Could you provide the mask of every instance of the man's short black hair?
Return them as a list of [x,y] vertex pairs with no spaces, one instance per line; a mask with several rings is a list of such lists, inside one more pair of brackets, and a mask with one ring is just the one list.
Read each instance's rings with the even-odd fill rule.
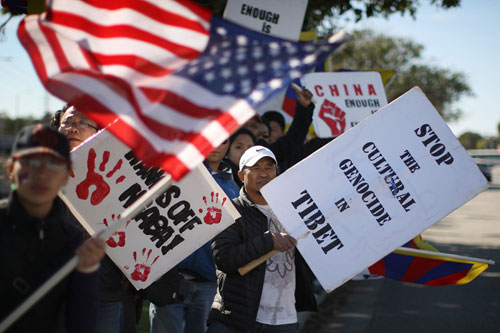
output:
[[59,129],[61,121],[62,118],[67,109],[69,109],[72,105],[68,103],[61,108],[61,109],[56,111],[53,117],[50,122],[50,126],[55,129]]
[[265,119],[267,119],[269,121],[273,121],[277,122],[280,126],[283,132],[284,132],[285,128],[285,119],[283,115],[280,112],[276,111],[268,111],[264,113],[262,117]]
[[253,132],[248,129],[244,127],[241,127],[234,133],[230,136],[229,140],[231,145],[233,142],[239,135],[244,134],[249,135],[251,138],[255,146],[257,139]]

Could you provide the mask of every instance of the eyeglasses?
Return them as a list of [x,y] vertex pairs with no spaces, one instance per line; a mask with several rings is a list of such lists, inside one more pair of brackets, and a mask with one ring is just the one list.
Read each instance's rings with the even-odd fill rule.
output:
[[61,171],[68,166],[67,165],[67,164],[62,161],[58,160],[44,160],[37,158],[24,157],[19,159],[21,166],[25,169],[34,170],[38,170],[43,164],[49,171],[56,172]]
[[91,128],[98,132],[99,128],[99,127],[93,125],[87,122],[83,121],[71,121],[67,122],[64,122],[60,123],[59,129],[60,131],[65,130],[67,130],[71,128],[77,128],[81,130],[86,130]]

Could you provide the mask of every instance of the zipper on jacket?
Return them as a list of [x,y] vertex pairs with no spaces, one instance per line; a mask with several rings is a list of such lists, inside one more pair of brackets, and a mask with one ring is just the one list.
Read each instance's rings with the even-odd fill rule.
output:
[[45,220],[41,220],[37,225],[37,228],[39,232],[39,239],[42,240],[44,239],[44,230],[46,226]]

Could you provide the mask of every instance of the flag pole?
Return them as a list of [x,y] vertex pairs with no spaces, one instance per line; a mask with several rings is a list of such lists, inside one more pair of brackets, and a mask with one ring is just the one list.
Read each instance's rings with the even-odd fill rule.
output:
[[[45,282],[7,317],[0,323],[0,332],[4,332],[6,330],[59,282],[75,269],[78,263],[78,257],[75,255]],[[124,223],[133,218],[146,206],[150,204],[157,196],[167,190],[173,181],[170,175],[166,174],[166,176],[162,178],[148,191],[129,206],[120,216],[120,218],[102,233],[93,234],[93,237],[106,240]]]
[[457,255],[439,252],[430,251],[418,249],[399,247],[393,252],[399,254],[408,254],[406,253],[416,254],[427,255],[435,257],[436,255],[447,258],[452,259],[467,261],[473,261],[490,265],[494,265],[495,261],[491,260],[475,258],[471,257]]
[[[279,252],[278,250],[272,250],[260,257],[239,268],[238,269],[238,273],[239,272],[241,276],[243,276],[254,269],[261,264]],[[297,241],[306,237],[310,234],[309,230],[302,235],[296,238]],[[275,222],[272,220],[270,221],[276,226]]]
[[278,250],[273,250],[258,258],[239,268],[238,267],[238,272],[239,272],[241,276],[243,276],[258,266],[263,263],[268,259],[275,255],[275,254],[279,252]]

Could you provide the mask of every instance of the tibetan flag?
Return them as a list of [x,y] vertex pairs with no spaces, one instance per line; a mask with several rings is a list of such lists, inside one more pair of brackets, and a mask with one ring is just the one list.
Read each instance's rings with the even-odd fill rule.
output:
[[132,148],[137,156],[148,164],[161,167],[177,180],[203,161],[208,154],[254,114],[255,109],[324,59],[346,40],[345,33],[324,42],[299,43],[280,39],[248,30],[217,17],[209,11],[186,0],[129,0],[85,1],[53,0],[48,3],[46,12],[25,17],[18,29],[18,37],[30,56],[36,71],[46,89],[56,96],[72,104],[103,127],[118,119],[109,130],[119,139]]
[[[286,91],[283,102],[282,106],[282,110],[288,114],[289,116],[293,118],[296,105],[297,101],[297,96],[294,90],[291,85],[289,85]],[[296,84],[300,87],[302,86],[299,79],[296,79],[292,82]]]
[[403,245],[402,246],[402,247],[407,248],[418,249],[422,250],[438,252],[438,250],[433,246],[427,242],[423,240],[421,234],[420,234],[415,237]]
[[370,273],[401,281],[409,282],[428,285],[441,286],[455,284],[459,285],[468,283],[488,268],[488,264],[494,264],[494,262],[479,259],[447,254],[439,252],[429,251],[405,247],[400,247],[367,269]]

